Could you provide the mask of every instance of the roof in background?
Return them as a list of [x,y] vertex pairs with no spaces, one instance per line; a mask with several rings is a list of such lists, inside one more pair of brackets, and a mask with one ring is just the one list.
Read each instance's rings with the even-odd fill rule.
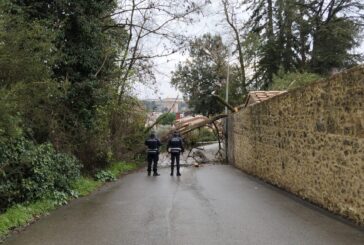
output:
[[261,102],[272,98],[276,96],[288,92],[286,91],[251,91],[249,93],[245,103],[245,107],[256,104]]

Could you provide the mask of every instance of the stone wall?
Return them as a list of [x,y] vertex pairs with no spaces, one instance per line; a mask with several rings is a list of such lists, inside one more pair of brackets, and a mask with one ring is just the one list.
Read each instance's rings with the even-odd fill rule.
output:
[[309,85],[275,97],[267,101],[248,107],[237,113],[229,116],[229,149],[228,156],[230,163],[248,173],[259,177],[286,190],[357,222],[362,225],[364,224],[364,67],[361,66],[336,75],[327,80],[319,81]]

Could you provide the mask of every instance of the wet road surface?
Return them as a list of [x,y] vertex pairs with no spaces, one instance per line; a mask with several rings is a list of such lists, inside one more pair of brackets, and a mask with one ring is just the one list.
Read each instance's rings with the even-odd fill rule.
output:
[[110,184],[91,196],[74,201],[70,205],[61,208],[31,226],[21,233],[10,237],[4,244],[9,245],[57,245],[62,244],[73,245],[125,245],[158,245],[222,245],[237,244],[242,245],[267,244],[288,245],[309,244],[332,245],[337,244],[364,245],[364,231],[344,223],[325,212],[300,201],[288,194],[244,174],[231,166],[223,165],[209,165],[198,168],[183,168],[181,178],[170,177],[168,169],[162,169],[160,177],[147,177],[144,171],[131,174],[114,183]]

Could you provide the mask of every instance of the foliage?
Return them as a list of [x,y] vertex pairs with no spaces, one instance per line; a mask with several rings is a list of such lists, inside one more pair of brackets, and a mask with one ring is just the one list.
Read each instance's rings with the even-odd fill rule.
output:
[[[242,87],[241,82],[240,76],[240,72],[238,67],[234,65],[231,65],[229,75],[229,94],[228,103],[233,106],[238,106],[243,104],[245,100],[246,95],[246,90]],[[224,84],[219,94],[221,98],[225,98],[226,88],[226,84]]]
[[116,178],[111,171],[103,170],[99,172],[95,175],[95,180],[98,181],[107,182],[111,182],[116,180]]
[[85,196],[89,194],[96,189],[101,186],[102,182],[93,180],[92,178],[84,177],[83,176],[81,177],[72,183],[72,190],[76,192],[78,196]]
[[361,61],[361,57],[353,52],[353,48],[357,47],[360,42],[360,33],[363,22],[362,16],[364,9],[364,4],[357,0],[330,1],[322,0],[315,1],[297,0],[258,0],[256,1],[247,1],[245,7],[252,9],[250,20],[242,32],[247,34],[246,39],[250,38],[252,33],[259,37],[257,51],[253,53],[255,57],[250,64],[256,68],[252,81],[258,88],[266,89],[271,85],[274,76],[283,69],[284,73],[300,71],[301,72],[316,73],[322,76],[326,76],[334,70],[341,70],[352,66]]
[[17,227],[21,227],[26,225],[30,222],[36,217],[42,215],[49,212],[55,208],[55,203],[51,200],[41,200],[25,205],[16,205],[10,208],[4,213],[0,215],[0,243],[1,241],[1,237],[6,235],[10,230]]
[[199,131],[198,142],[205,142],[216,141],[217,139],[217,138],[213,131],[211,130],[213,129],[207,128],[201,128]]
[[[192,108],[194,113],[200,113],[206,115],[211,115],[223,112],[224,106],[217,101],[215,97],[210,95],[215,94],[225,99],[227,74],[227,47],[223,44],[220,36],[213,36],[206,34],[200,38],[197,38],[190,43],[190,58],[185,62],[178,65],[177,69],[173,74],[171,83],[181,90],[188,101],[189,107]],[[245,83],[245,78],[242,78],[241,66],[234,64],[230,64],[229,79],[229,104],[236,106],[242,104],[246,95],[246,88],[241,84]]]
[[164,125],[172,125],[176,119],[176,115],[175,113],[171,113],[165,112],[167,113],[164,113],[158,117],[157,121],[159,121],[159,124]]
[[0,18],[0,68],[0,87],[8,86],[17,82],[22,82],[26,83],[32,81],[41,81],[50,77],[51,73],[51,66],[53,65],[57,55],[56,50],[53,45],[55,38],[54,32],[50,29],[46,28],[47,22],[45,21],[35,19],[31,20],[25,19],[18,8],[19,14],[15,15],[8,14],[10,12],[1,11]]
[[199,130],[195,130],[185,135],[184,136],[183,140],[184,140],[185,145],[192,148],[198,146],[199,143],[204,142],[216,141],[217,140],[216,136],[213,131],[209,128],[203,127],[205,128],[200,128]]
[[338,69],[355,65],[359,57],[349,52],[348,51],[359,45],[358,44],[356,39],[360,30],[354,21],[344,18],[334,17],[329,23],[323,23],[320,28],[316,31],[315,40],[316,43],[313,52],[314,55],[311,64],[311,70],[318,73],[323,74],[329,73],[334,69]]
[[133,163],[119,162],[115,162],[111,164],[107,169],[116,177],[120,176],[122,174],[135,169],[138,167],[137,164]]
[[95,176],[95,178],[97,181],[108,182],[115,181],[120,175],[126,172],[137,168],[137,166],[136,164],[121,162],[114,162],[116,163],[112,163],[106,170],[99,171]]
[[118,27],[112,15],[117,5],[116,1],[73,1],[63,0],[50,2],[45,0],[27,1],[3,0],[1,4],[0,17],[0,85],[2,96],[0,110],[5,115],[0,120],[0,138],[3,133],[8,138],[23,136],[39,144],[50,142],[58,151],[73,154],[85,165],[84,170],[89,171],[105,166],[112,160],[131,155],[127,152],[139,148],[134,145],[145,136],[141,135],[144,117],[144,113],[141,109],[135,110],[138,105],[136,99],[125,95],[120,101],[118,97],[119,86],[116,82],[120,76],[118,60],[126,42],[126,34],[123,27]]
[[213,36],[209,34],[205,34],[202,38],[197,38],[191,42],[189,48],[190,58],[185,62],[178,65],[177,70],[173,73],[173,77],[171,83],[184,93],[190,108],[192,108],[195,113],[201,113],[205,115],[210,115],[218,113],[223,110],[223,106],[218,103],[215,98],[212,97],[211,94],[217,94],[221,93],[223,85],[226,79],[226,65],[227,49],[224,45],[220,36]]
[[21,127],[21,119],[16,109],[17,107],[16,103],[13,97],[10,92],[3,89],[0,89],[0,141],[1,145],[7,138],[17,138],[21,136],[23,131]]
[[274,76],[273,81],[273,82],[270,89],[273,90],[290,90],[299,87],[304,86],[314,81],[316,81],[322,78],[320,75],[313,73],[306,73],[308,72],[301,73],[297,72],[293,72],[283,73],[281,72]]
[[109,119],[109,128],[111,136],[111,147],[113,155],[112,160],[118,160],[122,159],[127,160],[131,160],[139,154],[144,151],[144,145],[145,135],[144,130],[146,119],[146,113],[141,103],[136,99],[132,97],[125,97],[121,104],[117,104],[116,101],[108,105]]
[[[76,180],[72,181],[70,191],[66,192],[56,191],[49,193],[41,199],[33,202],[15,205],[7,209],[4,213],[0,214],[0,242],[2,237],[9,233],[10,230],[14,228],[25,226],[39,216],[44,215],[51,211],[57,207],[66,204],[71,198],[75,198],[81,196],[86,196],[101,186],[103,181],[97,181],[87,177],[78,177]],[[109,176],[113,176],[112,179],[116,179],[119,175],[128,171],[136,169],[139,165],[132,163],[118,162],[114,162],[106,170],[109,174]],[[106,178],[104,181],[109,181]]]
[[17,203],[37,200],[51,193],[58,192],[62,192],[71,194],[71,183],[80,176],[80,165],[75,157],[65,154],[56,152],[50,144],[35,145],[31,142],[24,139],[9,141],[5,144],[1,144],[0,149],[0,173],[1,177],[0,182],[0,198],[1,204],[0,209],[6,208],[10,205]]
[[59,191],[55,191],[47,194],[48,195],[43,198],[45,200],[52,200],[56,207],[57,206],[61,206],[67,204],[71,198],[77,198],[78,196],[78,194],[72,190],[71,189],[70,193],[63,192]]

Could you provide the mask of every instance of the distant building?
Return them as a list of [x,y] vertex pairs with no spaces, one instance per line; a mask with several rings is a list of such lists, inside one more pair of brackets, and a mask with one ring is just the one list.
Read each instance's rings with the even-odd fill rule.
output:
[[188,106],[187,105],[184,101],[183,99],[170,98],[167,98],[163,99],[151,99],[143,100],[143,102],[145,106],[149,112],[162,112],[160,113],[168,112],[169,110],[174,113],[182,113],[188,110]]
[[170,112],[176,113],[180,112],[179,109],[179,102],[183,102],[183,100],[176,100],[176,98],[166,98],[162,100],[162,104],[167,108],[169,108],[167,109],[171,111]]
[[160,116],[163,114],[160,112],[149,112],[147,116],[147,120],[145,126],[148,127],[153,125],[159,117]]

